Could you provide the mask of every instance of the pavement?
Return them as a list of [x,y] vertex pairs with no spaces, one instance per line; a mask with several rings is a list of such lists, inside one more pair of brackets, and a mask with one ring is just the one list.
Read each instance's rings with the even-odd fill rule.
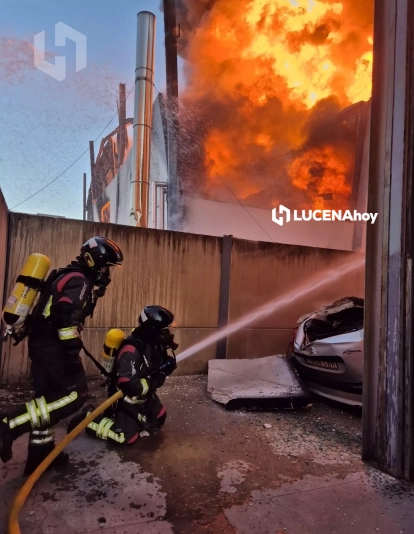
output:
[[[164,428],[138,440],[133,446],[121,448],[92,438],[83,433],[66,448],[72,459],[65,469],[45,473],[34,487],[20,515],[21,534],[98,534],[287,534],[412,533],[414,521],[414,486],[394,479],[360,460],[361,432],[361,412],[315,398],[309,408],[297,410],[264,411],[228,410],[208,397],[206,376],[170,377],[159,393],[169,413]],[[23,436],[15,442],[13,460],[6,464],[0,464],[0,533],[6,533],[7,514],[13,498],[26,479],[22,476],[28,436]],[[22,387],[0,390],[0,411],[24,400],[30,392]],[[90,384],[96,405],[105,397],[96,381]],[[64,421],[57,428],[58,438],[66,434]]]

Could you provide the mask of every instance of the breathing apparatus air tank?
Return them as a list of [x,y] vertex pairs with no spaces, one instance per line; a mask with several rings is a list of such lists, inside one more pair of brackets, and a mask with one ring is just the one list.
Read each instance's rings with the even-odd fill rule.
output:
[[118,350],[121,344],[125,337],[125,335],[123,331],[119,329],[110,329],[107,333],[105,339],[102,352],[101,359],[101,363],[102,365],[108,373],[111,373],[114,363],[116,350]]
[[33,253],[27,259],[21,272],[17,278],[15,286],[6,303],[3,309],[3,317],[8,333],[12,333],[16,327],[21,326],[26,319],[32,307],[41,288],[45,278],[50,268],[51,262],[47,256],[37,253]]

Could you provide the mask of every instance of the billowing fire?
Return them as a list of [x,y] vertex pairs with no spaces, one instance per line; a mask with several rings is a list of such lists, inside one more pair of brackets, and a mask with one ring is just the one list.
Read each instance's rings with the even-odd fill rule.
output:
[[289,169],[288,173],[292,180],[293,185],[308,192],[311,202],[310,208],[321,209],[325,208],[325,201],[327,197],[331,201],[331,193],[335,193],[335,197],[330,205],[331,209],[341,209],[346,203],[351,192],[351,187],[348,182],[349,164],[348,154],[341,153],[341,151],[328,145],[322,148],[317,148],[308,150],[301,156],[294,159]]
[[353,103],[370,98],[371,86],[373,0],[228,0],[180,0],[178,14],[183,33],[181,54],[187,59],[186,68],[187,85],[183,97],[183,115],[184,143],[194,143],[194,138],[202,138],[203,149],[185,148],[192,162],[184,172],[185,183],[194,183],[195,158],[203,161],[205,179],[203,186],[210,198],[216,198],[222,180],[241,199],[252,201],[256,198],[268,203],[288,197],[299,199],[302,205],[322,207],[329,201],[329,209],[347,205],[351,191],[350,178],[353,162],[353,152],[348,141],[341,147],[339,132],[330,132],[330,139],[317,139],[329,120],[333,120],[339,111]]

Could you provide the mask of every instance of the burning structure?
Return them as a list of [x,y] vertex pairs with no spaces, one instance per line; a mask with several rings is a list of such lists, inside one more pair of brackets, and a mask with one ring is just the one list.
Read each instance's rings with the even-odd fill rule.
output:
[[[86,203],[87,219],[93,221],[108,222],[118,224],[130,224],[131,185],[133,174],[133,118],[126,118],[125,107],[119,106],[119,125],[111,133],[101,140],[99,150],[95,161],[93,142],[90,146],[91,162],[91,183]],[[163,218],[166,213],[166,192],[168,177],[167,173],[166,116],[163,95],[159,93],[153,105],[151,134],[152,138],[152,149],[150,155],[150,176],[151,192],[148,211],[149,215],[148,226],[154,228],[165,228]],[[125,85],[120,83],[120,103],[125,95]],[[158,207],[154,213],[153,206],[154,201]]]
[[[162,98],[157,97],[152,122],[151,145],[143,143],[152,155],[146,194],[151,214],[144,225],[216,235],[230,234],[245,238],[356,250],[362,241],[363,226],[351,222],[311,223],[296,228],[293,222],[281,229],[272,224],[270,210],[282,203],[292,209],[365,210],[368,166],[368,123],[371,82],[373,6],[371,0],[361,3],[327,0],[178,0],[177,5],[177,21],[181,30],[166,32],[166,43],[174,33],[174,44],[185,61],[186,86],[180,98],[180,129],[171,118],[171,95],[166,94],[170,114],[165,114]],[[114,171],[98,171],[112,159],[110,145],[101,145],[92,180],[88,214],[103,221],[102,186],[109,190]],[[127,217],[119,214],[129,210],[129,200],[118,192],[116,207],[117,216],[109,215],[112,222],[128,223]],[[118,175],[129,175],[123,169],[134,164],[127,154],[122,164],[118,155],[118,142],[113,150],[117,157]],[[107,137],[121,139],[121,129],[128,129],[132,121],[120,117],[119,128]],[[171,20],[171,2],[163,1],[167,19]],[[130,175],[130,183],[144,181]],[[118,187],[130,189],[117,179]],[[173,145],[178,143],[178,161]],[[167,77],[167,92],[172,83]],[[309,233],[315,237],[309,243]]]
[[[192,144],[190,151],[202,164],[199,174],[206,192],[214,199],[217,194],[215,190],[222,176],[240,199],[247,200],[267,188],[279,184],[279,192],[284,194],[286,185],[292,185],[300,203],[323,206],[325,201],[319,194],[327,189],[334,192],[337,204],[346,204],[350,194],[349,173],[351,169],[352,153],[347,144],[354,132],[338,129],[334,119],[341,109],[358,102],[369,100],[371,90],[372,6],[369,1],[355,7],[354,2],[295,0],[257,0],[209,1],[181,0],[179,12],[185,21],[188,34],[179,51],[187,60],[187,87],[182,99],[182,130],[190,132],[190,138],[201,139],[201,152]],[[183,179],[186,184],[194,184],[192,173],[184,168]],[[275,194],[271,200],[274,204],[280,200]]]

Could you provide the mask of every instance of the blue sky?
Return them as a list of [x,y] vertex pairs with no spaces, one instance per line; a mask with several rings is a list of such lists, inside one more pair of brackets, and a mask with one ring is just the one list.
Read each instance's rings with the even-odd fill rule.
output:
[[[116,113],[116,102],[119,82],[126,83],[128,94],[134,81],[136,29],[136,16],[139,11],[150,10],[157,16],[155,70],[155,87],[164,93],[165,87],[164,24],[159,0],[81,0],[0,0],[0,133],[0,186],[11,209],[33,194],[73,164],[61,178],[28,201],[16,207],[15,211],[53,214],[73,218],[82,218],[82,176],[85,171],[90,180],[89,152],[77,162],[73,163],[88,147],[89,140],[99,138],[95,145],[95,155],[101,139],[117,126],[117,118],[98,136]],[[59,82],[33,66],[33,35],[46,31],[46,49],[51,55],[66,55],[67,78]],[[57,47],[54,43],[55,24],[61,21],[87,36],[87,68],[75,73],[75,44],[69,41],[66,47]],[[133,90],[127,101],[128,116],[133,116]]]

